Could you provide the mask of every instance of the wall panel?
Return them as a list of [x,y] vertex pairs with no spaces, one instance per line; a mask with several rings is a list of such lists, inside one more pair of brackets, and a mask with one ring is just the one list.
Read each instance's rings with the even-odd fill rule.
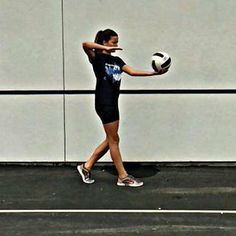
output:
[[44,1],[32,0],[23,0],[19,1],[13,0],[1,0],[0,3],[0,61],[0,90],[36,90],[61,89],[63,88],[62,45],[62,37],[61,0],[48,0]]
[[0,120],[0,161],[9,162],[32,161],[64,161],[64,135],[63,104],[63,100],[62,96],[16,96],[11,95],[7,96],[0,96],[0,109],[1,113]]
[[151,70],[151,55],[157,51],[162,50],[168,52],[172,58],[172,65],[168,74],[161,77],[152,79],[142,78],[134,80],[125,75],[122,84],[122,88],[127,89],[149,89],[172,88],[236,88],[235,64],[236,58],[235,53],[236,47],[235,43],[236,39],[235,26],[236,17],[235,13],[236,7],[236,0],[164,0],[166,1],[158,0],[122,0],[118,1],[114,0],[95,0],[91,1],[87,0],[64,0],[65,32],[66,89],[94,89],[94,78],[91,67],[81,47],[82,41],[93,41],[96,33],[99,29],[111,28],[117,31],[120,37],[119,46],[123,48],[123,51],[116,54],[123,58],[125,62],[135,68],[140,69]]
[[[236,137],[236,123],[235,119],[236,111],[236,97],[233,95],[148,95],[144,96],[140,95],[122,95],[120,103],[121,117],[120,138],[121,136],[121,148],[124,161],[172,161],[176,162],[187,161],[235,161],[236,151],[235,141]],[[87,159],[93,150],[105,137],[101,123],[97,117],[93,107],[93,100],[92,96],[66,96],[66,103],[67,157],[67,161],[83,161]],[[110,158],[108,154],[102,161],[109,161]]]

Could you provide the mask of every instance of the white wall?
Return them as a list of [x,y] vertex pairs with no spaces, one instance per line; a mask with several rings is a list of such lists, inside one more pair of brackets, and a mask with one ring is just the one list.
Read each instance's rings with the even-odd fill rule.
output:
[[173,63],[169,73],[160,80],[152,79],[124,79],[122,85],[122,89],[138,89],[183,88],[230,88],[235,87],[236,83],[235,76],[235,55],[236,47],[235,43],[236,39],[235,26],[236,17],[235,13],[236,9],[236,0],[230,0],[147,0],[104,0],[100,1],[96,0],[65,0],[65,19],[66,77],[66,89],[94,89],[94,84],[93,75],[90,67],[85,59],[84,53],[81,49],[81,42],[88,40],[93,41],[97,30],[111,28],[117,31],[120,37],[119,44],[124,50],[118,53],[127,63],[135,68],[151,70],[151,55],[157,51],[162,50],[167,52],[171,55]]
[[[118,0],[0,0],[0,105],[1,111],[0,122],[1,126],[0,139],[0,161],[83,161],[90,155],[94,148],[104,137],[101,124],[94,111],[93,95],[64,95],[60,90],[93,90],[95,86],[95,79],[91,68],[81,47],[82,41],[93,41],[96,33],[99,29],[111,28],[117,31],[120,37],[120,45],[124,50],[117,54],[133,67],[139,69],[151,70],[151,55],[160,50],[168,52],[172,58],[171,70],[164,76],[152,78],[133,78],[123,74],[122,89],[231,89],[236,87],[235,64],[235,19],[236,1],[232,0]],[[189,94],[162,94],[150,95],[141,94],[137,95],[121,95],[121,126],[120,130],[122,155],[125,161],[236,161],[235,138],[235,94],[203,94],[199,95]],[[8,90],[19,91],[33,91],[34,95],[16,95],[12,92],[7,95],[2,94]],[[50,90],[59,91],[51,95]],[[110,160],[108,154],[103,160]],[[37,91],[45,91],[40,95]]]
[[[124,161],[173,161],[177,162],[182,161],[235,161],[236,145],[235,147],[236,131],[235,121],[236,111],[236,95],[149,95],[145,96],[139,95],[122,95],[120,100],[121,110],[120,144]],[[67,159],[68,161],[86,160],[89,157],[93,150],[105,137],[102,131],[102,126],[93,109],[93,96],[67,96],[66,101]],[[111,157],[107,154],[103,161],[109,161]]]
[[63,100],[62,96],[33,96],[8,95],[4,96],[0,96],[0,108],[1,112],[0,119],[0,160],[5,162],[12,161],[64,161],[64,132],[63,125],[64,127],[63,114]]
[[0,90],[33,90],[56,89],[63,89],[62,64],[62,44],[61,11],[60,0],[47,0],[43,1],[35,0],[0,0],[0,85]]

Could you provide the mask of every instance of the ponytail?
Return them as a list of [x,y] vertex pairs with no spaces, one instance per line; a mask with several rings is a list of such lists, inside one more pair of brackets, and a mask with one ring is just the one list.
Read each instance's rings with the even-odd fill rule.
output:
[[95,38],[94,42],[99,44],[103,44],[103,30],[99,30],[101,31],[98,31],[95,37]]

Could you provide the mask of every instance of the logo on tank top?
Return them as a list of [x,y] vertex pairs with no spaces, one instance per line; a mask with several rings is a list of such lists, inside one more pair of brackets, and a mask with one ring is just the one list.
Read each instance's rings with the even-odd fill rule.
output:
[[113,83],[118,82],[121,80],[121,72],[122,74],[121,70],[120,66],[119,66],[115,64],[111,64],[105,63],[105,72],[108,78],[111,78]]

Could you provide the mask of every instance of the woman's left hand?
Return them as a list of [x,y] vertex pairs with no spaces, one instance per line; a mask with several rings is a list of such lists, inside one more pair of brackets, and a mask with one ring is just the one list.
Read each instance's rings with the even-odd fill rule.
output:
[[166,73],[167,71],[168,73],[168,69],[163,69],[157,72],[155,71],[154,70],[153,75],[161,75]]

